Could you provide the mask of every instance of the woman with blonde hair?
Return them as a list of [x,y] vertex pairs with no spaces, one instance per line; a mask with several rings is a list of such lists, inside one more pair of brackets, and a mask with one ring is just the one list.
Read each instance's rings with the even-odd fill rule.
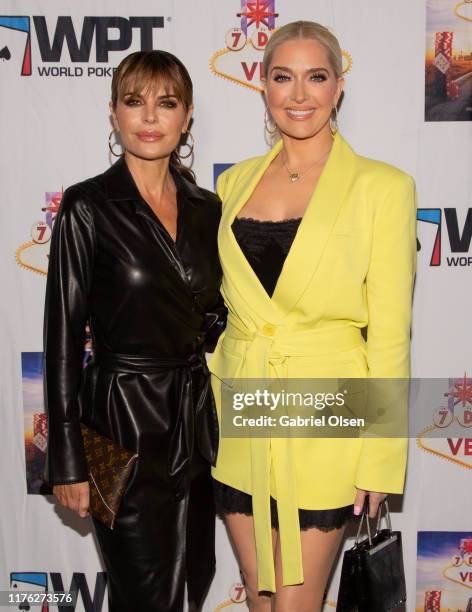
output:
[[[337,110],[344,85],[341,48],[330,30],[313,22],[299,21],[283,26],[270,37],[263,59],[263,83],[266,106],[266,129],[279,139],[266,155],[236,164],[219,177],[217,188],[223,207],[219,233],[219,250],[223,271],[222,292],[229,312],[228,325],[209,364],[220,420],[230,408],[221,404],[221,389],[236,377],[263,379],[278,377],[282,371],[287,378],[408,378],[412,292],[416,258],[414,181],[394,166],[357,155],[338,132]],[[213,476],[217,507],[224,519],[243,574],[251,611],[310,612],[321,609],[324,590],[348,520],[359,513],[367,496],[371,517],[388,493],[402,493],[406,462],[406,439],[387,439],[258,437],[246,437],[222,437]],[[366,327],[367,342],[361,332]]]

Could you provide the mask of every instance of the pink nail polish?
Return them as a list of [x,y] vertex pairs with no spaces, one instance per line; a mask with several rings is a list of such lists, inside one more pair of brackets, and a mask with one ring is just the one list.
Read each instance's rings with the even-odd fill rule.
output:
[[355,516],[359,516],[361,512],[361,507],[359,506],[354,506],[354,514]]

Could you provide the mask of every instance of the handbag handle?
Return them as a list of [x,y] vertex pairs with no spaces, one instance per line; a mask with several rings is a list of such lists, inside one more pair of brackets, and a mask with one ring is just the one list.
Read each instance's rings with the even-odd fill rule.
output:
[[[372,538],[369,519],[368,514],[368,504],[366,498],[363,508],[360,522],[355,540],[354,547],[358,545],[361,531],[364,520],[364,518],[366,519],[367,531],[368,536],[369,546],[372,546]],[[391,521],[388,504],[387,500],[385,498],[379,505],[377,513],[377,523],[375,532],[374,537],[379,533],[381,518],[382,518],[382,506],[386,507],[385,508],[385,515],[387,522],[387,527],[390,533],[392,530]]]
[[377,521],[376,530],[374,536],[378,534],[380,529],[380,525],[382,516],[382,507],[385,507],[385,516],[387,524],[387,528],[390,533],[392,530],[391,519],[387,499],[384,499],[379,505],[377,517]]

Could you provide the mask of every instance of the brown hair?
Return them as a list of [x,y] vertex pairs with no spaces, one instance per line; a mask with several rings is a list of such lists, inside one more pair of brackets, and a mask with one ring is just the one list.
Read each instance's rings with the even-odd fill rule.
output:
[[[116,108],[118,101],[125,92],[131,91],[135,94],[139,94],[147,87],[152,87],[159,83],[165,86],[166,93],[171,91],[183,105],[186,112],[193,104],[193,85],[187,69],[179,59],[171,53],[160,50],[152,51],[141,51],[132,53],[123,59],[114,72],[111,87],[111,100],[113,108]],[[187,179],[195,182],[194,174],[189,168],[183,165],[175,149],[170,155],[170,165],[176,169]]]
[[316,40],[324,46],[327,52],[330,65],[336,78],[342,77],[342,51],[338,41],[335,35],[331,33],[329,29],[322,25],[311,21],[296,21],[285,25],[274,32],[269,39],[264,52],[262,67],[262,71],[265,78],[267,77],[272,59],[276,49],[283,43],[296,39],[307,39]]

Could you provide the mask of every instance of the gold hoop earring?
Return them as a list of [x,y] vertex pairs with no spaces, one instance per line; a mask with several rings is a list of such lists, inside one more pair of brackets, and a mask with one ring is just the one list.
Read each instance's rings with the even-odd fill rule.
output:
[[113,151],[113,146],[111,141],[112,139],[113,134],[118,133],[119,133],[117,129],[115,128],[114,127],[110,133],[108,143],[109,149],[112,155],[116,157],[122,157],[124,154],[124,152],[118,154]]
[[[182,146],[187,146],[189,147],[189,151],[187,155],[183,155],[179,153],[178,152],[178,156],[182,159],[187,159],[192,156],[194,151],[195,145],[195,139],[191,132],[187,130],[186,134],[187,138],[185,144]],[[191,141],[190,145],[187,141],[190,136]]]
[[[272,136],[276,133],[278,129],[277,126],[269,116],[268,108],[266,107],[264,115],[264,125],[265,129],[270,136]],[[270,124],[272,124],[272,127],[270,127]]]
[[[333,107],[329,121],[329,123],[330,131],[333,137],[335,136],[338,131],[339,128],[338,123],[338,115],[337,106],[333,106]],[[334,112],[334,118],[333,115],[333,110]]]

